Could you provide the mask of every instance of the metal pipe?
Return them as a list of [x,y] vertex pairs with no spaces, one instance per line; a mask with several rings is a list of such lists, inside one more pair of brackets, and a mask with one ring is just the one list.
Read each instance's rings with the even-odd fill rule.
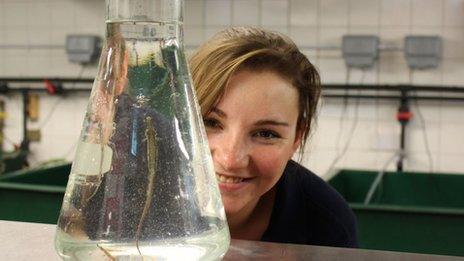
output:
[[23,109],[23,134],[22,147],[26,147],[23,149],[28,149],[28,145],[29,143],[27,135],[28,123],[28,108],[29,98],[29,94],[28,90],[22,90]]
[[[401,96],[387,95],[354,95],[334,94],[323,94],[322,96],[325,98],[336,98],[369,99],[375,99],[394,100],[398,100],[402,98]],[[464,101],[464,97],[443,97],[423,96],[408,96],[408,99],[419,100],[425,100],[446,101],[455,101],[462,102]]]
[[400,142],[400,154],[398,158],[397,165],[397,170],[398,172],[402,172],[403,170],[403,166],[405,147],[405,141],[406,129],[406,125],[405,123],[401,123],[401,127]]
[[66,78],[68,77],[62,78],[54,77],[38,78],[36,77],[26,78],[6,77],[4,78],[0,78],[0,82],[15,83],[26,83],[24,82],[33,83],[41,83],[45,81],[43,80],[48,80],[53,82],[70,83],[93,83],[94,79],[92,78]]
[[445,92],[460,93],[464,93],[464,87],[452,86],[432,86],[410,85],[350,85],[326,84],[322,86],[323,90],[359,90],[382,91],[390,91],[394,92],[403,91],[409,91],[413,92],[415,91],[436,92]]
[[[427,85],[388,85],[364,84],[360,85],[334,84],[323,84],[322,87],[323,90],[360,90],[383,91],[409,91],[414,92],[414,91],[437,92],[449,92],[464,93],[464,86],[449,86]],[[27,78],[22,77],[22,78],[15,77],[1,78],[0,76],[0,82],[15,83],[20,83],[31,82],[42,83],[45,79],[53,81],[64,83],[93,83],[95,79],[91,78],[69,78],[65,77],[63,78],[53,77],[39,78],[35,77]]]
[[63,45],[45,45],[41,44],[33,45],[27,45],[9,44],[2,44],[4,45],[0,45],[0,49],[19,49],[24,50],[24,49],[28,50],[33,49],[47,49],[45,50],[52,49],[65,49],[65,46]]
[[2,164],[3,145],[4,141],[4,130],[5,112],[5,102],[2,100],[0,100],[0,173],[3,173]]
[[405,141],[406,137],[406,127],[410,120],[412,115],[410,111],[409,104],[409,98],[407,94],[407,91],[403,90],[401,92],[401,100],[400,105],[398,109],[397,115],[397,119],[399,122],[401,126],[400,141],[400,155],[397,162],[397,171],[402,173],[403,169],[404,153],[406,150],[406,145]]
[[[33,88],[22,87],[18,88],[9,88],[7,92],[13,92],[11,93],[17,92],[21,92],[21,93],[25,91],[30,92],[48,92],[47,89],[43,88]],[[62,89],[64,93],[69,92],[90,92],[91,90],[91,88],[64,88]]]

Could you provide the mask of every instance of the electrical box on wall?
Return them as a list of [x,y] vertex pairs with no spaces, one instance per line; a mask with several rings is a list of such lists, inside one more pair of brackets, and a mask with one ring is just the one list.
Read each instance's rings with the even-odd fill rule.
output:
[[27,133],[26,133],[28,141],[33,142],[40,142],[41,140],[41,133],[40,129],[35,129],[37,130],[27,130]]
[[343,57],[347,66],[350,67],[365,69],[373,67],[378,57],[378,53],[379,37],[374,35],[344,35],[342,41],[342,47]]
[[84,64],[94,63],[98,59],[101,49],[101,39],[99,36],[89,35],[67,35],[66,40],[66,51],[70,62]]
[[440,36],[414,36],[410,35],[410,36],[405,37],[404,48],[404,54],[409,67],[412,69],[423,69],[436,68],[441,60],[442,56],[442,40]]
[[29,120],[34,121],[38,121],[39,117],[39,95],[37,94],[29,94],[27,108],[27,115]]

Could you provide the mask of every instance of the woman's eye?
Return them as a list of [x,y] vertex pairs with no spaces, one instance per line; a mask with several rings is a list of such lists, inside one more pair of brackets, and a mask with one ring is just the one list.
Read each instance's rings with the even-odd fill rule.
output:
[[271,139],[280,138],[280,134],[279,136],[276,132],[268,130],[260,130],[262,131],[258,131],[255,135],[257,137],[267,139]]
[[220,126],[220,122],[218,120],[211,118],[206,118],[205,117],[204,122],[205,127],[210,128],[219,128]]

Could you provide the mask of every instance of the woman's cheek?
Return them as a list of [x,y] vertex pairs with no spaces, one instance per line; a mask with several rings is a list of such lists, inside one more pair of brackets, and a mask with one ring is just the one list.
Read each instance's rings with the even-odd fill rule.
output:
[[252,153],[257,156],[254,157],[255,166],[259,169],[259,173],[260,173],[267,178],[274,179],[279,179],[285,167],[288,160],[286,154],[279,150],[268,148],[270,149],[263,149]]
[[217,134],[212,131],[207,130],[206,133],[207,134],[208,144],[210,148],[211,153],[212,153],[216,145],[217,141]]

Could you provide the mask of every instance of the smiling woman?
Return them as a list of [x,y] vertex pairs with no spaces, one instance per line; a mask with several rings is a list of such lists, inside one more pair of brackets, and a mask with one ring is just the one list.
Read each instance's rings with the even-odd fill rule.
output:
[[242,27],[228,29],[218,34],[199,48],[191,59],[192,76],[205,123],[210,148],[232,238],[290,243],[353,247],[357,246],[356,224],[354,216],[341,196],[317,176],[291,159],[298,148],[304,146],[314,120],[320,92],[319,76],[315,68],[290,39],[280,34],[255,28]]

